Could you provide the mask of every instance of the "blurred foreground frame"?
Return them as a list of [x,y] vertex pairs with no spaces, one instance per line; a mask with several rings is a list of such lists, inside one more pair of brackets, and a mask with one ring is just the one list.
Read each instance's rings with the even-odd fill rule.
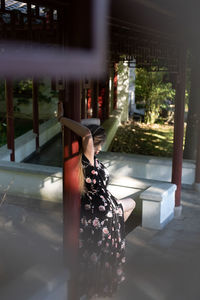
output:
[[[66,79],[75,80],[86,77],[98,78],[103,76],[105,71],[107,36],[107,24],[106,19],[108,15],[109,4],[109,0],[89,0],[83,1],[77,0],[45,1],[41,0],[37,1],[12,1],[18,4],[19,8],[10,10],[6,6],[7,1],[1,0],[1,6],[0,11],[1,15],[0,30],[0,77],[15,78],[50,76],[56,78],[62,77]],[[19,9],[23,4],[26,8],[25,12]]]

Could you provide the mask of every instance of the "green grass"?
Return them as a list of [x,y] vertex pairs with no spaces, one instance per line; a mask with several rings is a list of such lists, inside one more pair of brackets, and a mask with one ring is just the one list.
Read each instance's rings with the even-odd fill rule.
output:
[[157,124],[149,125],[142,123],[130,121],[118,127],[118,129],[110,150],[114,152],[120,152],[140,154],[147,155],[159,156],[164,157],[172,157],[173,147],[173,126],[169,125],[163,125]]

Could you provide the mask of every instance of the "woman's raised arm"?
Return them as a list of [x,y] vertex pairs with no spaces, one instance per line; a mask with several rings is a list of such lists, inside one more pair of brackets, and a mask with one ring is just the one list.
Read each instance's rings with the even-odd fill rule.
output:
[[76,134],[82,138],[82,142],[83,152],[89,160],[92,165],[94,165],[94,147],[92,135],[89,129],[90,128],[88,128],[80,123],[68,118],[64,117],[63,116],[63,104],[64,103],[60,102],[58,104],[58,120],[60,121],[61,125],[65,126],[71,130]]

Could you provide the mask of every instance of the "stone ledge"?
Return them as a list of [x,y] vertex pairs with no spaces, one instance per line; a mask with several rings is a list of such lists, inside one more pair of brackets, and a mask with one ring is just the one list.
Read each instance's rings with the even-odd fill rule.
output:
[[139,196],[142,200],[142,226],[147,228],[156,229],[163,229],[165,225],[173,219],[174,215],[175,201],[175,197],[176,185],[167,183],[157,183],[150,187]]
[[0,161],[0,192],[4,194],[5,193],[9,195],[15,195],[24,197],[50,201],[55,202],[62,202],[62,168],[51,167],[40,165],[36,165],[30,164]]
[[54,167],[41,165],[32,164],[24,163],[11,162],[5,161],[1,161],[0,159],[0,170],[1,172],[4,170],[12,172],[17,172],[35,174],[39,174],[57,177],[60,178],[62,178],[62,169],[58,167]]
[[[16,162],[20,162],[30,155],[35,152],[35,133],[31,130],[15,139],[15,160]],[[40,135],[39,136],[39,145],[40,147],[47,143],[50,140],[57,134],[60,132],[60,122],[59,124],[56,118],[54,118],[40,125],[39,128]],[[3,161],[10,161],[10,152],[7,148],[7,145],[5,145],[0,148],[0,160]]]
[[146,190],[140,195],[141,199],[149,200],[150,201],[154,201],[158,202],[163,200],[176,190],[176,186],[175,184],[165,183],[157,183],[157,184],[150,187]]
[[[121,176],[129,176],[134,178],[138,178],[150,180],[154,180],[171,183],[172,165],[172,158],[155,157],[147,156],[136,154],[125,153],[111,152],[100,152],[99,155],[100,160],[103,162],[108,169],[110,174],[116,174],[120,171]],[[194,161],[184,160],[182,168],[182,185],[192,186],[195,180],[195,165]]]

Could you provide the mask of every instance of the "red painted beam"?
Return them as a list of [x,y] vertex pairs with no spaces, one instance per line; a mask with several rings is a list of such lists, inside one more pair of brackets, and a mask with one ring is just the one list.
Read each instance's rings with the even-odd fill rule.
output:
[[36,140],[36,150],[38,153],[39,149],[39,117],[38,100],[38,83],[36,79],[33,79],[32,84],[32,89],[33,107],[33,131],[36,135],[35,142]]
[[181,190],[182,165],[183,159],[183,148],[184,126],[184,120],[185,98],[185,82],[186,78],[185,71],[186,67],[185,63],[186,57],[186,53],[184,47],[180,50],[179,63],[179,72],[177,78],[176,90],[175,105],[174,128],[174,138],[173,151],[172,174],[172,183],[176,184],[177,185],[177,189],[175,195],[175,206],[180,206]]
[[105,120],[109,118],[110,110],[109,88],[109,77],[106,77],[106,78],[103,85],[104,85],[104,94],[102,98],[103,98],[102,104],[103,120]]
[[[80,222],[80,200],[81,198],[79,188],[79,147],[77,139],[73,133],[65,127],[63,129],[63,235],[64,257],[65,263],[70,270],[71,275],[71,279],[68,284],[68,300],[74,300],[78,299],[77,277],[78,267],[78,258]],[[76,121],[80,122],[81,93],[80,83],[74,82],[69,84],[67,91],[60,93],[60,100],[64,99],[63,103],[64,107],[64,116],[68,117]]]
[[115,82],[113,82],[114,88],[114,94],[113,105],[113,109],[117,109],[117,89],[118,79],[117,75],[118,77],[117,69],[117,65],[115,62],[114,67],[114,77],[113,81]]
[[81,119],[82,119],[86,118],[87,114],[87,94],[86,96],[87,90],[83,87],[82,86],[81,99]]
[[[80,160],[78,150],[78,143],[71,131],[66,128],[63,128],[63,222],[64,226],[63,231],[64,255],[65,261],[70,271],[70,280],[68,283],[68,291],[67,300],[77,300],[81,298],[78,295],[78,285],[77,281],[78,275],[78,253],[79,247],[80,215],[80,203],[81,197],[79,189],[79,166]],[[63,23],[63,34],[62,38],[63,46],[78,47],[89,49],[92,47],[92,1],[90,0],[83,1],[75,0],[69,0],[69,7],[65,10],[64,8]],[[68,117],[76,121],[80,122],[81,94],[81,89],[80,82],[72,82],[63,90],[65,91],[63,96],[64,116]]]
[[99,88],[98,83],[97,81],[93,81],[92,88],[92,116],[93,118],[97,118],[98,116],[98,104]]
[[6,106],[7,114],[6,112],[7,122],[7,147],[12,151],[10,155],[10,159],[11,161],[15,161],[15,152],[14,133],[14,117],[13,98],[13,84],[12,80],[8,79],[6,79],[5,84],[5,92],[6,102]]

